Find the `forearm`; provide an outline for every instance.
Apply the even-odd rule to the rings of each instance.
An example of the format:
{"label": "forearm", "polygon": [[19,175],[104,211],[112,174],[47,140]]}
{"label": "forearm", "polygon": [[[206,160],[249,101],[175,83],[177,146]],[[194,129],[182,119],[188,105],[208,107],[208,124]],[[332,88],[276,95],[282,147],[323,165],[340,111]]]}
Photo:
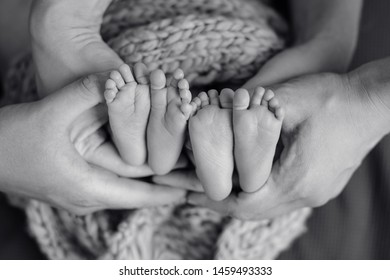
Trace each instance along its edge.
{"label": "forearm", "polygon": [[302,42],[309,40],[315,37],[326,37],[334,39],[354,41],[357,38],[362,4],[362,0],[308,0],[290,0],[291,18],[292,18],[293,30],[295,34],[295,40]]}
{"label": "forearm", "polygon": [[341,65],[340,69],[335,69],[335,71],[343,70],[349,63],[352,58],[357,41],[358,36],[360,16],[362,4],[362,0],[309,0],[290,0],[291,17],[293,28],[295,45],[311,42],[320,42],[320,46],[326,49],[323,51],[329,51],[333,54],[325,59],[335,60],[334,65]]}

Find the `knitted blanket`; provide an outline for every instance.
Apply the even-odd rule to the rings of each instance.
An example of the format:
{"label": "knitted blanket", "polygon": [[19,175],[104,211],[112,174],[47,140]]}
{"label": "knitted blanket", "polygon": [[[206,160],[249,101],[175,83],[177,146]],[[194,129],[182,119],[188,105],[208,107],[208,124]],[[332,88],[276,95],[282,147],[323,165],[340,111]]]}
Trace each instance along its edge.
{"label": "knitted blanket", "polygon": [[[51,259],[272,259],[289,246],[295,238],[305,231],[304,224],[310,213],[310,209],[302,209],[274,219],[265,221],[243,221],[223,216],[208,209],[186,205],[173,205],[135,210],[111,211],[102,211],[86,216],[76,216],[38,201],[12,197],[13,202],[26,211],[29,230],[37,241],[42,251]],[[169,74],[179,67],[183,69],[192,86],[207,89],[214,83],[242,84],[256,73],[266,60],[283,48],[286,31],[285,22],[269,6],[258,0],[118,0],[113,2],[107,11],[101,29],[102,38],[128,63],[144,62],[150,70],[160,68]],[[34,68],[29,54],[15,62],[8,74],[3,105],[38,100],[34,77]]]}

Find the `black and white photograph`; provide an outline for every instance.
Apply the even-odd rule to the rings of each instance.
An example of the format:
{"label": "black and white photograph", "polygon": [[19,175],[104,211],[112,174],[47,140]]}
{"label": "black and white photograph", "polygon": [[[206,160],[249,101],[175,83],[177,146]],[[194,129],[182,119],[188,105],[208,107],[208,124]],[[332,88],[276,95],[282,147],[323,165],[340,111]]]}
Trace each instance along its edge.
{"label": "black and white photograph", "polygon": [[[390,0],[5,0],[0,1],[0,260],[125,260],[128,267],[135,260],[242,260],[390,260],[390,75]],[[226,273],[215,268],[214,275]]]}

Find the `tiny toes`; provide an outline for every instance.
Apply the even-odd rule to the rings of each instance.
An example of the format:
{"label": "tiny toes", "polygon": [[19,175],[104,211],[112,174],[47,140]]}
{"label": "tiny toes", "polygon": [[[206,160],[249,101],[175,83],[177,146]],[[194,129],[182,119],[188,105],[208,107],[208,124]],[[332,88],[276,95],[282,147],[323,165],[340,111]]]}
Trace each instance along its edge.
{"label": "tiny toes", "polygon": [[180,109],[184,115],[186,119],[187,121],[193,113],[193,107],[192,105],[188,103],[185,103],[181,105]]}
{"label": "tiny toes", "polygon": [[106,82],[105,87],[106,89],[104,93],[104,96],[107,103],[112,103],[115,98],[118,91],[115,81],[111,79],[108,79]]}
{"label": "tiny toes", "polygon": [[202,108],[208,105],[209,105],[209,99],[208,95],[204,92],[201,92],[198,97],[199,97],[199,98],[201,102],[201,106]]}
{"label": "tiny toes", "polygon": [[107,103],[112,103],[116,96],[117,93],[118,92],[112,89],[107,89],[106,91],[105,89],[104,96]]}
{"label": "tiny toes", "polygon": [[196,113],[198,109],[198,107],[195,102],[192,101],[189,105],[191,106],[191,108],[190,117],[194,116]]}
{"label": "tiny toes", "polygon": [[261,105],[269,107],[268,106],[268,102],[275,96],[273,91],[269,89],[268,88],[265,92],[261,102]]}
{"label": "tiny toes", "polygon": [[166,84],[166,79],[165,75],[163,71],[159,69],[157,69],[153,71],[152,72],[150,75],[150,79],[151,87],[153,89],[159,90],[164,88]]}
{"label": "tiny toes", "polygon": [[106,82],[105,87],[106,89],[110,89],[115,90],[113,89],[117,90],[117,87],[115,81],[111,79],[108,79]]}
{"label": "tiny toes", "polygon": [[113,71],[110,73],[110,77],[116,84],[116,86],[118,89],[122,88],[125,84],[125,82],[121,74],[117,71]]}
{"label": "tiny toes", "polygon": [[235,93],[233,100],[233,109],[236,110],[244,110],[248,108],[250,100],[249,92],[245,89],[239,88]]}
{"label": "tiny toes", "polygon": [[279,107],[280,105],[279,100],[277,98],[273,98],[269,101],[269,105],[274,108]]}
{"label": "tiny toes", "polygon": [[175,72],[173,74],[173,78],[170,82],[169,86],[171,86],[177,88],[180,81],[184,79],[184,74],[183,70],[179,68],[180,69],[175,70]]}
{"label": "tiny toes", "polygon": [[[268,102],[268,109],[275,114],[275,117],[280,120],[282,120],[284,117],[284,109],[282,108],[278,98],[277,99],[274,95]],[[273,94],[269,95],[272,96],[272,95]]]}
{"label": "tiny toes", "polygon": [[213,89],[208,91],[208,95],[210,100],[210,104],[215,106],[219,106],[219,98],[218,91]]}
{"label": "tiny toes", "polygon": [[180,89],[189,89],[189,84],[187,80],[185,79],[181,79],[178,83],[179,90]]}
{"label": "tiny toes", "polygon": [[187,80],[185,79],[181,79],[178,84],[179,92],[182,103],[190,103],[191,99],[192,99],[192,95],[189,89],[189,84]]}
{"label": "tiny toes", "polygon": [[233,105],[234,92],[233,90],[228,88],[223,88],[225,89],[222,89],[219,99],[220,101],[221,107],[225,109],[231,109]]}
{"label": "tiny toes", "polygon": [[263,95],[264,97],[265,89],[262,87],[257,87],[254,92],[250,103],[250,106],[260,106],[260,105],[262,101]]}
{"label": "tiny toes", "polygon": [[151,106],[153,109],[157,109],[161,111],[162,112],[166,110],[167,103],[166,90],[165,85],[166,87],[166,77],[163,71],[159,69],[153,70],[150,76],[151,100]]}
{"label": "tiny toes", "polygon": [[193,115],[197,113],[197,112],[201,107],[201,103],[202,103],[200,98],[199,97],[195,97],[191,102],[190,104],[193,108],[192,116]]}
{"label": "tiny toes", "polygon": [[130,66],[126,64],[124,64],[119,67],[119,71],[122,76],[124,79],[126,83],[134,82],[135,81],[131,70]]}
{"label": "tiny toes", "polygon": [[135,77],[138,83],[141,84],[146,85],[149,83],[148,78],[148,70],[145,64],[141,63],[137,63],[134,67],[134,71]]}
{"label": "tiny toes", "polygon": [[187,89],[181,89],[179,90],[180,96],[182,103],[188,103],[186,104],[190,103],[192,96],[191,92]]}
{"label": "tiny toes", "polygon": [[195,97],[192,102],[193,103],[197,104],[195,105],[199,107],[201,106],[201,99],[199,97]]}
{"label": "tiny toes", "polygon": [[285,112],[283,108],[281,107],[277,108],[275,111],[275,115],[278,120],[283,120],[285,115]]}

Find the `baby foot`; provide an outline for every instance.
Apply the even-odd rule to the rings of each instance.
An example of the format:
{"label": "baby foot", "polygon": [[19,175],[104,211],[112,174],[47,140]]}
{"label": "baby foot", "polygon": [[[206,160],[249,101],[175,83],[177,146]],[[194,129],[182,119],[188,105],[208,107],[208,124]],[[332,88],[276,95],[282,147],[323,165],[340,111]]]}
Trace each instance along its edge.
{"label": "baby foot", "polygon": [[207,195],[212,199],[218,201],[225,199],[230,193],[232,189],[232,177],[234,168],[233,147],[232,110],[222,108],[222,103],[229,102],[228,97],[232,95],[232,91],[227,90],[223,90],[219,99],[218,92],[214,90],[210,90],[207,95],[204,91],[190,103],[196,108],[194,115],[189,122],[189,131],[196,168],[196,172],[198,177],[201,181]]}
{"label": "baby foot", "polygon": [[116,71],[112,71],[106,83],[106,89],[104,94],[108,108],[109,121],[112,134],[113,140],[121,156],[125,162],[131,165],[136,166],[144,164],[146,161],[147,150],[146,149],[146,130],[150,107],[150,101],[149,88],[147,78],[147,70],[145,65],[141,64],[136,64],[134,68],[135,79],[129,66],[124,64]]}
{"label": "baby foot", "polygon": [[191,98],[191,94],[187,80],[185,80],[183,71],[179,69],[174,72],[172,79],[167,80],[165,75],[162,70],[157,69],[151,73],[150,77],[151,89],[151,109],[147,131],[148,162],[153,171],[159,175],[165,174],[172,170],[180,156],[184,144],[186,127],[192,108],[190,104]]}
{"label": "baby foot", "polygon": [[253,192],[259,189],[267,180],[270,174],[276,147],[280,134],[284,115],[284,111],[274,93],[270,90],[265,91],[264,88],[258,87],[251,98],[247,90],[243,89],[238,89],[235,94],[233,102],[233,116],[234,138],[235,147],[234,148],[234,154],[239,175],[240,187],[247,192]]}

